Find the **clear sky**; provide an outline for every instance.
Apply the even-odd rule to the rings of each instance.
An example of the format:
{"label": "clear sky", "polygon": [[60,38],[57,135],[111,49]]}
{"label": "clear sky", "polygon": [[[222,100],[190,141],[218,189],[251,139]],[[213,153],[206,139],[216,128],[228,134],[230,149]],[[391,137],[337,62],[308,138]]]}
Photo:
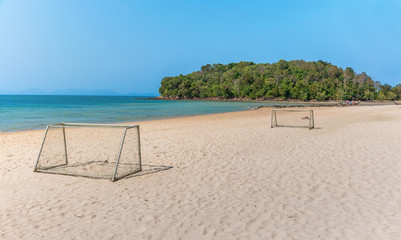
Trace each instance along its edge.
{"label": "clear sky", "polygon": [[123,94],[131,92],[142,93],[157,93],[162,77],[184,74],[199,70],[201,66],[210,63],[224,63],[250,61],[258,63],[271,63],[283,59],[288,60],[303,59],[309,61],[323,60],[343,68],[351,67],[358,73],[365,72],[375,80],[392,85],[401,84],[401,0],[278,0],[274,1],[198,0],[141,1],[103,0],[0,0],[0,92],[11,92],[34,88],[46,91],[71,88],[89,90],[104,89]]}

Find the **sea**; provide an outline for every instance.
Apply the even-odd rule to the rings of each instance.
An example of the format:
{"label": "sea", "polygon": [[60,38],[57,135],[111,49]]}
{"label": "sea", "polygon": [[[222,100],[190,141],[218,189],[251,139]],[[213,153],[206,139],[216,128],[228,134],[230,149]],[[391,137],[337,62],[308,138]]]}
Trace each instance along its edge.
{"label": "sea", "polygon": [[226,102],[206,101],[176,101],[156,100],[149,97],[115,96],[70,96],[28,95],[0,95],[0,132],[8,132],[40,129],[44,129],[47,125],[64,122],[69,123],[111,123],[134,122],[148,120],[162,119],[196,115],[219,113],[249,110],[263,106],[282,105],[292,105],[289,103]]}

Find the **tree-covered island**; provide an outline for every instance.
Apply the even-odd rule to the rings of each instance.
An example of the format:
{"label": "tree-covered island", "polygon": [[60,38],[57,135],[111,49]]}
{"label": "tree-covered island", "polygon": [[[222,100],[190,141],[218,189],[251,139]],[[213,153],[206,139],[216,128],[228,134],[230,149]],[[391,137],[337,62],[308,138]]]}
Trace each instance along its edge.
{"label": "tree-covered island", "polygon": [[401,84],[396,85],[395,87],[375,81],[364,72],[357,74],[352,68],[348,67],[345,70],[329,63],[323,61],[311,62],[300,60],[289,61],[281,60],[279,62],[270,64],[247,62],[231,63],[226,65],[222,64],[208,64],[201,67],[201,70],[185,75],[181,75],[174,77],[166,77],[162,79],[159,91],[162,97],[171,98],[211,98],[228,99],[235,98],[258,99],[297,99],[305,101],[312,100],[349,100],[353,99],[358,100],[396,100],[401,98]]}

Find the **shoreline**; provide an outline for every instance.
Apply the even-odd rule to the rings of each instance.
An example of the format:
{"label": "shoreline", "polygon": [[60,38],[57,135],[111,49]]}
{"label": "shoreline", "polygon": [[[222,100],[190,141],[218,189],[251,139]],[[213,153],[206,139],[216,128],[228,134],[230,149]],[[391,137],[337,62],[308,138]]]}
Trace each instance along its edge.
{"label": "shoreline", "polygon": [[[158,121],[179,119],[184,118],[182,119],[194,117],[210,116],[222,114],[227,114],[241,112],[253,111],[262,108],[269,108],[270,106],[266,107],[262,106],[263,107],[259,107],[242,110],[233,111],[216,113],[211,113],[197,114],[191,115],[177,116],[154,119],[152,119],[133,121],[116,122],[104,123],[100,123],[103,124],[119,124],[123,125],[126,124],[130,124],[137,123],[135,124],[150,122]],[[0,136],[3,135],[15,133],[26,133],[39,131],[43,131],[46,129],[47,125],[45,127],[36,129],[28,129],[12,131],[6,131],[4,132],[0,131]],[[54,124],[59,124],[57,123],[51,123]]]}
{"label": "shoreline", "polygon": [[[138,123],[152,121],[164,120],[171,119],[177,119],[181,118],[201,116],[210,115],[240,112],[252,111],[263,108],[300,108],[313,107],[311,108],[319,107],[317,108],[326,107],[355,107],[353,106],[342,106],[335,102],[329,102],[329,104],[325,103],[318,104],[312,103],[304,102],[298,105],[295,104],[300,102],[293,102],[286,101],[295,105],[281,105],[261,106],[252,106],[248,109],[216,113],[211,113],[188,115],[167,117],[163,118],[149,119],[134,121],[115,122],[111,122],[107,123],[101,122],[99,123],[106,124],[117,124]],[[26,129],[17,130],[13,131],[0,131],[0,135],[23,132],[43,131],[47,125],[42,128]],[[366,103],[357,105],[354,106],[382,106],[395,105],[388,103],[389,104]],[[194,101],[190,99],[173,100],[172,99],[164,99],[164,101]],[[201,99],[196,100],[199,101],[222,102],[226,102],[228,101],[211,100]],[[250,100],[249,103],[259,103]],[[265,103],[273,103],[270,101],[266,101]],[[277,103],[281,103],[278,100]],[[241,101],[244,102],[248,102],[248,101]],[[160,98],[156,100],[161,100]],[[56,124],[55,122],[51,124]]]}

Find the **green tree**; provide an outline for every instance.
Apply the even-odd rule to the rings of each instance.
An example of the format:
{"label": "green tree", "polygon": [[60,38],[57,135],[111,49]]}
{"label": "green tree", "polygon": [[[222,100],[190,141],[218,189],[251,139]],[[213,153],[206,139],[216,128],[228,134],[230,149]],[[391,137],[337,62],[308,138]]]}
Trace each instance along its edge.
{"label": "green tree", "polygon": [[374,98],[374,92],[373,92],[368,89],[367,88],[364,92],[364,97],[366,101],[368,101]]}

